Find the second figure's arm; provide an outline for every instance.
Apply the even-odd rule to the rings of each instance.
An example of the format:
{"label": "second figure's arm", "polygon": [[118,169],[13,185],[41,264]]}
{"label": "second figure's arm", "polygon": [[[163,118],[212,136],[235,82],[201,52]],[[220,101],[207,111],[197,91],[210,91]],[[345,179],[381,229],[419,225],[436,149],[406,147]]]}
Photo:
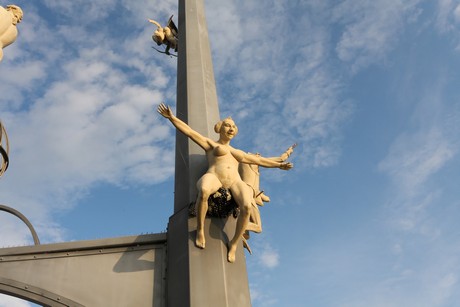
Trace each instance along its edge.
{"label": "second figure's arm", "polygon": [[292,153],[294,149],[297,145],[296,143],[295,143],[287,149],[284,153],[277,157],[272,157],[266,158],[272,160],[279,162],[283,162],[289,158],[289,157]]}

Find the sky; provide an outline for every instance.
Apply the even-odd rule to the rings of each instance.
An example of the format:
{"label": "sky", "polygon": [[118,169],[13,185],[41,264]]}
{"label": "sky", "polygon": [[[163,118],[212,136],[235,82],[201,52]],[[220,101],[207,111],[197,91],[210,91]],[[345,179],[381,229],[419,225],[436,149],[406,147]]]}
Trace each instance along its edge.
{"label": "sky", "polygon": [[[250,236],[253,255],[246,254],[252,306],[378,307],[437,306],[460,306],[460,188],[460,1],[448,0],[265,0],[230,0],[226,1],[205,1],[208,27],[221,117],[232,116],[240,130],[232,146],[267,156],[277,156],[294,143],[298,144],[290,159],[295,168],[287,172],[275,169],[262,169],[261,186],[272,200],[261,209],[263,233]],[[177,1],[135,0],[49,0],[35,1],[15,0],[25,13],[16,43],[4,49],[4,58],[0,65],[0,117],[10,136],[10,167],[0,180],[0,203],[15,208],[27,216],[37,230],[42,244],[164,232],[173,209],[174,155],[174,131],[172,125],[155,112],[160,101],[175,106],[176,59],[154,51],[151,36],[156,27],[146,21],[150,17],[164,24],[172,14],[177,22]],[[12,215],[0,214],[0,247],[28,245],[34,243],[26,226]],[[0,306],[30,306],[14,299],[0,295]],[[11,3],[0,0],[3,7]]]}

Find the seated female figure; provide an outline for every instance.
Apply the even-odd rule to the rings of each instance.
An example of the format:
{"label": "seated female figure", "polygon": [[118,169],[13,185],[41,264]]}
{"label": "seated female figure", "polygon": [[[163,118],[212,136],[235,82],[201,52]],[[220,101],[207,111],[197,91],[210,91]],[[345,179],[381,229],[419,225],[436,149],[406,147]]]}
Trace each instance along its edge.
{"label": "seated female figure", "polygon": [[208,138],[195,131],[185,123],[172,114],[172,110],[164,104],[159,104],[158,111],[161,115],[170,120],[173,125],[197,144],[205,151],[208,161],[208,171],[197,181],[198,194],[196,203],[197,207],[197,232],[195,244],[200,248],[205,248],[204,222],[208,208],[208,198],[222,187],[229,190],[239,207],[240,211],[238,218],[234,235],[228,245],[228,251],[227,258],[229,262],[235,262],[235,257],[236,249],[241,238],[248,226],[253,195],[253,191],[241,178],[238,172],[238,167],[239,163],[255,164],[260,166],[288,170],[294,166],[291,163],[279,162],[268,159],[261,156],[249,155],[241,150],[233,148],[229,142],[237,135],[238,129],[234,122],[231,118],[227,118],[217,123],[214,128],[215,132],[219,134],[219,139],[215,141]]}

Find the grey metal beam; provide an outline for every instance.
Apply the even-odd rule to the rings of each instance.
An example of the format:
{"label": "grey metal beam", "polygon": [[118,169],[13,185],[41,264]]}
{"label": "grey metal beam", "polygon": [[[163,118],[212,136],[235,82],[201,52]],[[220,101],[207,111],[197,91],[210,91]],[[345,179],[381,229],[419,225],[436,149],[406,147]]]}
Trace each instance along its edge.
{"label": "grey metal beam", "polygon": [[165,232],[158,234],[151,234],[110,238],[99,239],[57,243],[36,245],[37,246],[25,246],[4,248],[0,248],[0,257],[5,256],[10,256],[19,255],[23,256],[28,255],[34,255],[42,253],[50,254],[51,253],[58,253],[75,251],[93,250],[137,246],[156,244],[165,244],[167,236]]}
{"label": "grey metal beam", "polygon": [[166,272],[166,234],[153,234],[118,238],[50,244],[0,249],[0,292],[19,297],[47,306],[134,306],[139,307],[166,306],[165,276]]}

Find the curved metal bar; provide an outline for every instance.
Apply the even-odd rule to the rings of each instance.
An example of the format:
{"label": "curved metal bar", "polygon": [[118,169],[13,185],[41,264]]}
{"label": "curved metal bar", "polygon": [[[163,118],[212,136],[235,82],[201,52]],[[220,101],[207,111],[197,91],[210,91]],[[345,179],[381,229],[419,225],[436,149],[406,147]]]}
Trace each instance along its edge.
{"label": "curved metal bar", "polygon": [[2,157],[2,160],[0,166],[0,176],[4,175],[3,174],[7,169],[9,165],[9,160],[7,152],[5,151],[1,145],[0,146],[0,153]]}
{"label": "curved metal bar", "polygon": [[30,222],[23,214],[16,210],[10,207],[3,205],[0,204],[0,211],[4,211],[10,213],[14,215],[23,221],[27,226],[31,232],[34,242],[35,245],[40,245],[40,242],[37,234],[33,226]]}
{"label": "curved metal bar", "polygon": [[[0,152],[2,160],[1,159],[0,168],[0,178],[9,166],[9,160],[8,156],[9,152],[9,142],[5,127],[3,126],[1,122],[0,123]],[[2,143],[3,135],[5,139],[6,149],[3,148]]]}
{"label": "curved metal bar", "polygon": [[40,304],[44,306],[60,306],[85,307],[83,305],[56,293],[54,293],[45,289],[27,284],[14,280],[0,277],[0,293],[2,293],[23,299],[35,303]]}

